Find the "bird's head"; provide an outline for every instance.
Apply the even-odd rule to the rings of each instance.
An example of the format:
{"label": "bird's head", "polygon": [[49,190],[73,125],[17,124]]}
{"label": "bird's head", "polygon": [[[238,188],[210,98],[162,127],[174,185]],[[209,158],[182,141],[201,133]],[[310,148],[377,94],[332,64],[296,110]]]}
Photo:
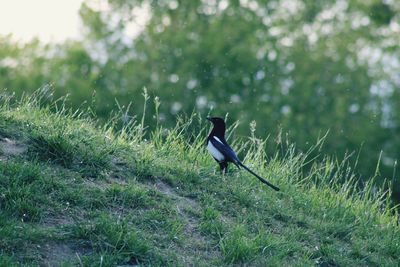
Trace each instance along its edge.
{"label": "bird's head", "polygon": [[219,117],[207,117],[207,121],[208,120],[213,123],[213,128],[210,134],[216,136],[222,140],[224,140],[225,132],[225,122],[223,118]]}
{"label": "bird's head", "polygon": [[224,119],[220,117],[207,117],[207,121],[208,120],[214,124],[215,125],[225,125]]}

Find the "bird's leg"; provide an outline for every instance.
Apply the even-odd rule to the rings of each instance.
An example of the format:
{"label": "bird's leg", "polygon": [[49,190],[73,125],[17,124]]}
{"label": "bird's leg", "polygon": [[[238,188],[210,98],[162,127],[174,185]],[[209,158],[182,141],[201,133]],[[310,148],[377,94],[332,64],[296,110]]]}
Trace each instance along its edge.
{"label": "bird's leg", "polygon": [[220,169],[220,173],[223,174],[226,172],[223,170],[225,170],[224,165],[223,163],[219,163]]}
{"label": "bird's leg", "polygon": [[225,175],[227,173],[228,167],[228,163],[224,161],[224,162],[219,163],[220,167],[221,174]]}
{"label": "bird's leg", "polygon": [[222,179],[225,183],[225,176],[227,168],[227,163],[225,162],[221,162],[220,164],[219,162],[220,168],[220,172],[222,176]]}

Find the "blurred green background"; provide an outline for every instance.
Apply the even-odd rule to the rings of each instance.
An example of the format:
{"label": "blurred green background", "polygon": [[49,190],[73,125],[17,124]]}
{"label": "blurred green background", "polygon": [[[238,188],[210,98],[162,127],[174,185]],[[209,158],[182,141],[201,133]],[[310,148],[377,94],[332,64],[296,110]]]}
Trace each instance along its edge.
{"label": "blurred green background", "polygon": [[[0,36],[0,89],[22,95],[52,83],[55,98],[68,94],[68,105],[75,108],[89,107],[101,118],[107,118],[112,110],[117,108],[116,102],[125,107],[131,102],[130,113],[140,117],[143,111],[142,88],[146,87],[151,97],[158,96],[161,101],[159,123],[166,127],[174,125],[178,115],[196,113],[204,117],[208,114],[224,116],[229,112],[229,123],[239,120],[238,134],[246,136],[250,134],[250,122],[256,121],[256,135],[261,138],[269,136],[273,139],[282,133],[295,143],[299,150],[307,150],[329,130],[321,153],[343,159],[346,155],[354,153],[350,160],[363,180],[378,174],[378,184],[382,184],[385,178],[392,182],[396,199],[400,201],[400,179],[396,171],[400,150],[400,1],[358,0],[301,1],[297,0],[156,0],[130,1],[126,0],[104,1],[85,1],[80,8],[83,37],[78,41],[44,44],[37,40],[26,43],[16,42],[9,36]],[[150,127],[155,127],[154,104],[150,100],[146,120]],[[138,31],[132,38],[132,30]]]}

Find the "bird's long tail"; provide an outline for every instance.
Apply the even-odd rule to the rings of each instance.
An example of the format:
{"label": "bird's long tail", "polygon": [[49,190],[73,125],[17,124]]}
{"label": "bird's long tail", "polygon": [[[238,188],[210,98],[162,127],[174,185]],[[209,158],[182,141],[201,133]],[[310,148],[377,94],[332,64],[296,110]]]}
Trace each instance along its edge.
{"label": "bird's long tail", "polygon": [[255,173],[243,164],[244,163],[238,162],[238,164],[252,174],[256,177],[263,183],[269,186],[275,190],[278,191],[280,191],[280,189],[274,185],[264,179]]}

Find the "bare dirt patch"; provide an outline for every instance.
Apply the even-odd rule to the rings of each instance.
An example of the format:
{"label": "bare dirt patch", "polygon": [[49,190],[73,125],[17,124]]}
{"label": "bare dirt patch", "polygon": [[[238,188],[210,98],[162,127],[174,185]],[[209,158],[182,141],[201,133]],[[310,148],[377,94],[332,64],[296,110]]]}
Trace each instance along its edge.
{"label": "bare dirt patch", "polygon": [[42,225],[47,228],[53,228],[51,227],[58,228],[62,227],[64,226],[73,224],[74,221],[73,218],[67,215],[62,215],[64,216],[57,216],[59,217],[53,216],[47,217],[46,220],[43,221]]}
{"label": "bare dirt patch", "polygon": [[54,267],[63,266],[66,264],[70,264],[73,262],[80,262],[80,256],[90,253],[92,252],[88,249],[80,248],[76,248],[67,244],[53,243],[49,243],[51,244],[47,244],[43,247],[43,251],[44,259],[43,266],[49,266]]}
{"label": "bare dirt patch", "polygon": [[0,139],[0,152],[1,150],[0,159],[1,157],[3,158],[11,156],[15,156],[19,155],[23,153],[27,150],[27,147],[24,145],[19,143],[15,140],[14,140],[7,138],[2,138],[4,139]]}
{"label": "bare dirt patch", "polygon": [[108,182],[112,183],[116,183],[123,186],[128,184],[127,180],[126,179],[122,173],[126,164],[126,163],[122,161],[118,158],[117,157],[113,157],[111,160],[111,166],[112,166],[111,170],[108,174]]}
{"label": "bare dirt patch", "polygon": [[76,255],[72,248],[65,244],[60,244],[54,243],[56,244],[46,244],[44,248],[44,254],[45,258],[44,262],[44,266],[61,266],[63,262],[70,262],[76,260]]}
{"label": "bare dirt patch", "polygon": [[173,199],[177,200],[177,207],[183,209],[190,207],[191,208],[195,208],[198,204],[192,199],[185,197],[181,196],[173,190],[176,190],[166,183],[160,180],[158,180],[154,185],[157,189],[166,195]]}

